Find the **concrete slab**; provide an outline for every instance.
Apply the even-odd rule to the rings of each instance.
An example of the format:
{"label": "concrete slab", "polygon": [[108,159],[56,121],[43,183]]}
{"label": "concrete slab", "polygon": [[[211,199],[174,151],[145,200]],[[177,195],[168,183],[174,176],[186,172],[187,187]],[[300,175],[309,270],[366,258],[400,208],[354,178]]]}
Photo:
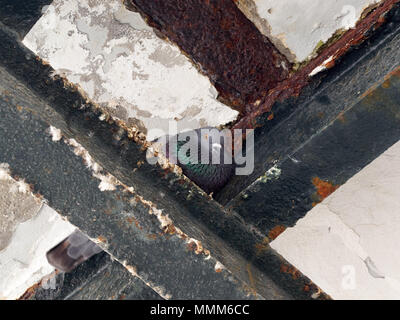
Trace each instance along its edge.
{"label": "concrete slab", "polygon": [[353,28],[365,9],[372,5],[381,2],[378,0],[337,0],[333,1],[319,0],[238,0],[237,2],[239,7],[264,35],[268,36],[281,51],[293,62],[297,61],[300,62],[305,60],[313,53],[315,48],[326,42],[337,30]]}
{"label": "concrete slab", "polygon": [[25,182],[12,179],[8,174],[8,166],[0,163],[0,280],[0,300],[7,299],[17,299],[29,288],[53,272],[54,268],[47,263],[46,252],[70,234],[76,228],[62,218],[53,209],[34,198]]}
{"label": "concrete slab", "polygon": [[158,37],[146,24],[138,14],[127,10],[120,0],[67,1],[63,0],[55,0],[47,9],[45,13],[24,39],[23,43],[42,58],[50,63],[57,73],[65,75],[68,80],[84,89],[89,97],[110,111],[113,115],[131,125],[139,127],[147,136],[148,141],[162,134],[150,130],[155,129],[168,131],[169,121],[177,121],[179,131],[208,126],[222,125],[234,120],[238,116],[237,112],[216,100],[217,92],[207,77],[203,76],[186,56],[182,54],[176,46]]}
{"label": "concrete slab", "polygon": [[400,221],[400,141],[377,159],[357,174],[330,196],[308,213],[306,217],[298,222],[295,227],[288,229],[271,244],[279,253],[335,299],[400,299],[400,253],[398,249]]}

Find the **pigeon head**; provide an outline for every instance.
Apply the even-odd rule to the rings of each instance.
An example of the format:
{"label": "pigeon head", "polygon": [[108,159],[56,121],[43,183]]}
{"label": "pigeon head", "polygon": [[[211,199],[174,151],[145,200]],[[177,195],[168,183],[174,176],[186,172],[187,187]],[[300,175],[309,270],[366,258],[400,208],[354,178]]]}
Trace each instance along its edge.
{"label": "pigeon head", "polygon": [[184,132],[172,137],[167,137],[166,147],[166,152],[167,158],[181,167],[184,174],[207,193],[215,192],[221,189],[228,181],[233,174],[234,170],[234,165],[232,162],[232,149],[231,136],[228,130],[221,131],[215,128],[207,127],[187,132]]}

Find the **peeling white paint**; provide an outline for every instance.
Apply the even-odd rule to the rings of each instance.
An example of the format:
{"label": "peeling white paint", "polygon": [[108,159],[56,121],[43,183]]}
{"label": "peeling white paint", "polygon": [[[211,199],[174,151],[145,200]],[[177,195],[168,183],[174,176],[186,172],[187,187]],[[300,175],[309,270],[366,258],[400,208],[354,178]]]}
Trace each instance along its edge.
{"label": "peeling white paint", "polygon": [[46,252],[65,238],[76,228],[64,220],[53,210],[32,194],[29,185],[23,180],[15,180],[10,174],[10,165],[1,162],[0,167],[0,251],[0,300],[9,299],[17,299],[29,288],[53,272],[54,268],[47,262]]}
{"label": "peeling white paint", "polygon": [[214,268],[216,272],[219,272],[225,269],[225,267],[222,263],[221,264],[218,260]]}
{"label": "peeling white paint", "polygon": [[61,140],[62,136],[61,130],[58,129],[52,126],[50,126],[49,131],[50,134],[52,138],[53,143],[54,142],[56,142]]}
{"label": "peeling white paint", "polygon": [[75,228],[69,223],[63,220],[56,212],[46,205],[43,205],[37,215],[30,219],[19,224],[14,232],[10,243],[4,250],[0,251],[0,300],[9,299],[17,299],[29,288],[45,277],[54,272],[54,268],[47,261],[46,256],[46,252],[68,236]]}
{"label": "peeling white paint", "polygon": [[292,228],[288,229],[270,244],[273,248],[326,292],[335,299],[400,299],[400,251],[398,247],[400,239],[400,141],[352,178],[335,192],[312,210]]}
{"label": "peeling white paint", "polygon": [[[87,150],[74,139],[70,139],[64,138],[64,141],[73,148],[74,153],[82,158],[89,169],[92,170],[93,176],[101,180],[99,187],[102,190],[101,186],[105,181],[105,176],[109,182],[112,190],[115,190],[116,186],[121,186],[130,193],[135,196],[131,201],[138,201],[147,206],[149,210],[149,214],[156,216],[160,224],[160,229],[167,233],[170,227],[174,230],[172,235],[182,240],[186,244],[195,244],[194,252],[198,255],[203,254],[206,261],[212,258],[210,251],[203,247],[202,242],[196,239],[190,237],[177,227],[173,223],[168,214],[164,214],[162,210],[158,209],[151,201],[146,200],[141,196],[135,193],[134,187],[128,187],[112,175],[108,173],[104,173],[102,167],[96,163]],[[157,286],[140,276],[137,272],[136,268],[128,264],[127,261],[121,261],[108,252],[112,258],[122,264],[131,274],[140,279],[148,286],[150,287],[162,297],[168,300],[172,298],[172,295],[166,292],[165,288]],[[222,263],[214,259],[216,262],[215,268],[222,270],[226,270]],[[104,244],[98,239],[91,239],[91,240],[100,245],[106,252],[107,250]],[[60,129],[54,128],[48,131],[61,133]],[[161,196],[165,196],[162,193]]]}
{"label": "peeling white paint", "polygon": [[12,181],[11,186],[9,191],[12,193],[17,192],[24,194],[26,194],[30,192],[30,186],[23,179],[19,180],[17,180],[13,179],[11,175],[10,170],[9,164],[5,163],[0,163],[0,181]]}
{"label": "peeling white paint", "polygon": [[10,175],[9,166],[7,163],[0,163],[0,181],[6,181],[12,179]]}
{"label": "peeling white paint", "polygon": [[334,33],[339,30],[346,30],[354,27],[356,23],[360,18],[363,11],[371,5],[378,3],[381,0],[337,0],[333,1],[321,0],[239,0],[238,5],[248,18],[253,21],[260,31],[271,39],[283,53],[285,53],[291,61],[296,61],[300,62],[305,60],[311,56],[315,48],[329,40]]}
{"label": "peeling white paint", "polygon": [[151,129],[160,129],[168,133],[169,121],[177,121],[179,130],[222,125],[234,120],[239,113],[216,100],[217,93],[207,77],[200,74],[188,58],[174,45],[157,37],[151,28],[147,26],[139,14],[127,10],[123,5],[121,0],[55,0],[25,38],[22,42],[44,60],[49,62],[58,74],[64,75],[71,82],[80,86],[87,94],[89,98],[110,110],[114,116],[148,133],[147,139],[150,141],[157,137],[155,132],[150,132]]}
{"label": "peeling white paint", "polygon": [[94,160],[86,149],[81,145],[74,139],[65,139],[66,143],[73,147],[75,154],[83,158],[86,165],[92,172],[93,176],[101,181],[98,187],[101,191],[111,191],[116,190],[116,187],[121,184],[115,177],[108,173],[104,174],[103,172],[103,168],[96,162]]}

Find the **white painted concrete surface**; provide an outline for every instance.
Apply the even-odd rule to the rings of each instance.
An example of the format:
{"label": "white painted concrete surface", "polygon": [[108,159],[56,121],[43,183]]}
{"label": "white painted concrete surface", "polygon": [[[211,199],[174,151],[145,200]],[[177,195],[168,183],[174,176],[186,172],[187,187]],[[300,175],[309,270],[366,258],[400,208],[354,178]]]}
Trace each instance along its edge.
{"label": "white painted concrete surface", "polygon": [[[25,38],[23,43],[51,65],[58,73],[66,76],[68,80],[84,89],[89,98],[113,111],[116,117],[138,126],[145,132],[155,128],[167,131],[169,121],[178,121],[178,130],[222,125],[234,120],[238,113],[216,100],[217,92],[207,77],[201,75],[187,57],[182,54],[176,46],[157,37],[137,13],[130,12],[124,7],[121,0],[55,0],[47,9],[45,13]],[[158,134],[148,133],[148,140],[154,139]]]}
{"label": "white painted concrete surface", "polygon": [[22,181],[15,181],[7,174],[7,167],[0,163],[0,188],[2,192],[0,199],[0,228],[3,235],[7,234],[7,238],[2,239],[0,253],[0,300],[9,299],[17,299],[29,288],[53,272],[54,268],[47,262],[46,252],[72,233],[76,229],[69,222],[65,221],[55,211],[45,204],[40,204],[28,190],[27,185]]}
{"label": "white painted concrete surface", "polygon": [[363,11],[371,5],[380,2],[380,0],[238,0],[239,6],[249,19],[253,21],[260,31],[267,36],[293,61],[302,61],[307,59],[321,42],[325,42],[338,30],[352,28],[360,18]]}
{"label": "white painted concrete surface", "polygon": [[343,186],[308,213],[305,218],[299,221],[295,227],[287,230],[270,245],[314,282],[335,299],[400,299],[400,175],[400,141],[377,159],[352,178]]}

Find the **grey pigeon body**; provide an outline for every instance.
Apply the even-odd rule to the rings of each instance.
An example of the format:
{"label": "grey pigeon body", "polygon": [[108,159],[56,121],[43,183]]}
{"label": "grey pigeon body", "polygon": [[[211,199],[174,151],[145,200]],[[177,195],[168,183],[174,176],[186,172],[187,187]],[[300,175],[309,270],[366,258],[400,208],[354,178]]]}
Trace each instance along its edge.
{"label": "grey pigeon body", "polygon": [[78,230],[76,230],[67,238],[52,249],[48,251],[46,255],[49,263],[59,270],[66,272],[71,272],[74,268],[94,255],[101,252],[102,249],[81,232]]}
{"label": "grey pigeon body", "polygon": [[[184,174],[207,193],[215,192],[221,189],[230,179],[234,172],[234,165],[232,162],[231,141],[228,146],[226,141],[230,141],[225,132],[220,131],[215,128],[207,127],[178,135],[176,143],[167,142],[167,156],[170,160],[174,160],[182,169]],[[189,150],[185,146],[186,143],[190,142],[191,138],[181,141],[188,135],[195,135],[197,139],[196,147]],[[208,153],[210,162],[202,162],[202,153]],[[218,164],[212,161],[219,158]]]}

